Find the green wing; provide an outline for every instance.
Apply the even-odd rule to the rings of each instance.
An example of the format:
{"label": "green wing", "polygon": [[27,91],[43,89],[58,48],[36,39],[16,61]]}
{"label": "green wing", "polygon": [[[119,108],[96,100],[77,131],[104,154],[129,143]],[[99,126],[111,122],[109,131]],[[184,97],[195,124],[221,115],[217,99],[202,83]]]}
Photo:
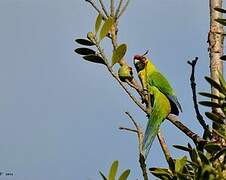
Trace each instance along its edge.
{"label": "green wing", "polygon": [[175,93],[173,89],[166,78],[159,72],[154,72],[148,77],[148,81],[151,86],[155,86],[156,87],[164,94],[168,96],[170,95],[171,96],[175,95]]}
{"label": "green wing", "polygon": [[161,124],[170,112],[171,110],[170,103],[166,96],[157,89],[156,87],[152,86],[148,88],[148,90],[151,95],[152,93],[152,98],[154,99],[153,104],[153,108],[148,121],[145,132],[143,142],[143,146],[144,156],[146,160],[152,144],[157,134]]}
{"label": "green wing", "polygon": [[177,116],[179,113],[179,108],[182,113],[182,109],[180,104],[177,99],[177,98],[173,89],[166,78],[159,72],[158,71],[154,71],[148,78],[148,83],[150,86],[154,86],[156,87],[164,94],[169,98],[171,105],[172,109],[172,113],[176,114]]}

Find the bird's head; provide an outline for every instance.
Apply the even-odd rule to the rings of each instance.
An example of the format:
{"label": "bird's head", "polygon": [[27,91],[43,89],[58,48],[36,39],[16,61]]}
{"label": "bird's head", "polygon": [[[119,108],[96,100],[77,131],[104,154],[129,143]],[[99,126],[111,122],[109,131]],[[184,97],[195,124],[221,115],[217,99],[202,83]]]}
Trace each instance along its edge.
{"label": "bird's head", "polygon": [[143,55],[135,55],[133,59],[134,64],[137,71],[138,72],[139,72],[144,69],[148,61],[148,59]]}

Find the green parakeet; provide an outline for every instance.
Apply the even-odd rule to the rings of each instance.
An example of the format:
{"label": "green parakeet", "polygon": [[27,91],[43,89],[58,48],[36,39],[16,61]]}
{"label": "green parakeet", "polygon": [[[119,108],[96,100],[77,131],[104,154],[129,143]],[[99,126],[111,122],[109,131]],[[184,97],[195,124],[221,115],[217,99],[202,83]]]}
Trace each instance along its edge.
{"label": "green parakeet", "polygon": [[182,113],[182,109],[178,101],[175,93],[173,89],[165,77],[161,74],[150,60],[144,56],[139,55],[135,55],[134,58],[134,64],[143,87],[143,89],[147,91],[150,95],[151,99],[152,111],[149,118],[146,128],[143,141],[143,149],[145,158],[146,159],[154,139],[156,136],[160,127],[160,126],[163,121],[168,115],[170,113],[177,115],[179,114],[179,109]]}

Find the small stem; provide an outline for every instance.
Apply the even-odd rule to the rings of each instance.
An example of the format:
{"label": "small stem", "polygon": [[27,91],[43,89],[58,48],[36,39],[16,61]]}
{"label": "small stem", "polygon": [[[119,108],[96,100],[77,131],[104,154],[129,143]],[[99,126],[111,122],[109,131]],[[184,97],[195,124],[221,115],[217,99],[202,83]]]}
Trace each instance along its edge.
{"label": "small stem", "polygon": [[103,3],[102,0],[99,0],[99,2],[105,15],[108,17],[109,17],[109,16]]}
{"label": "small stem", "polygon": [[[140,168],[141,168],[144,180],[148,180],[148,178],[146,166],[145,159],[143,155],[142,148],[143,137],[143,133],[142,130],[136,122],[134,118],[131,116],[129,112],[125,112],[125,113],[129,118],[132,122],[136,129],[135,131],[138,131],[136,132],[138,137],[139,153],[139,160]],[[131,131],[131,129],[128,130]]]}
{"label": "small stem", "polygon": [[118,16],[117,18],[118,20],[121,15],[122,17],[122,15],[125,11],[129,4],[130,0],[127,0],[126,4],[124,6]]}
{"label": "small stem", "polygon": [[145,112],[146,112],[146,110],[144,106],[138,101],[126,87],[121,81],[117,75],[113,72],[113,70],[109,64],[107,58],[105,54],[99,45],[100,44],[96,41],[95,43],[98,50],[104,61],[106,65],[108,70],[111,74],[118,82],[126,92],[129,96],[138,106],[139,107]]}
{"label": "small stem", "polygon": [[124,130],[132,132],[138,133],[138,131],[130,128],[120,126],[119,129],[120,130]]}
{"label": "small stem", "polygon": [[195,74],[195,68],[198,58],[197,56],[194,60],[193,59],[191,63],[190,61],[187,62],[190,66],[191,64],[192,70],[190,78],[191,87],[193,96],[194,109],[195,109],[197,119],[202,127],[203,127],[204,130],[208,130],[207,125],[204,120],[203,117],[200,112],[199,109],[197,101],[196,90]]}
{"label": "small stem", "polygon": [[142,153],[142,149],[143,135],[143,131],[142,130],[136,122],[134,118],[131,116],[129,112],[125,112],[125,113],[129,118],[131,120],[137,131],[138,139],[139,153]]}
{"label": "small stem", "polygon": [[99,8],[96,6],[92,0],[84,0],[89,3],[90,3],[93,8],[100,14],[101,14],[103,19],[106,20],[106,18]]}
{"label": "small stem", "polygon": [[139,159],[140,167],[142,171],[144,180],[148,180],[148,178],[146,166],[145,160],[144,156],[140,153],[139,155]]}
{"label": "small stem", "polygon": [[161,132],[160,133],[160,129],[157,135],[158,139],[164,154],[167,162],[168,162],[169,168],[172,160],[172,156],[171,158],[170,152],[165,141],[163,136]]}
{"label": "small stem", "polygon": [[117,18],[119,13],[122,6],[122,1],[124,0],[120,0],[119,4],[116,11],[115,16]]}
{"label": "small stem", "polygon": [[111,0],[110,11],[111,9],[111,17],[115,16],[114,15],[114,10],[115,12],[114,8],[115,10],[114,4],[114,0]]}
{"label": "small stem", "polygon": [[204,144],[207,142],[195,133],[193,132],[179,121],[178,117],[172,114],[169,115],[168,115],[167,119],[172,123],[185,134],[190,138],[192,139],[195,144]]}

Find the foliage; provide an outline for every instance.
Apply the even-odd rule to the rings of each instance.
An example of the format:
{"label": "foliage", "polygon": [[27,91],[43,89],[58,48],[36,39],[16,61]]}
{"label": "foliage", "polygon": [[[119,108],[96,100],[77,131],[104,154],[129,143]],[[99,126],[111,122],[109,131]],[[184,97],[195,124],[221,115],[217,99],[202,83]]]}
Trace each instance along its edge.
{"label": "foliage", "polygon": [[[106,177],[100,170],[99,172],[101,176],[103,179],[104,180],[115,180],[116,178],[118,167],[119,163],[118,161],[114,161],[111,166],[109,170],[108,177]],[[130,171],[131,170],[127,169],[126,170],[125,169],[119,177],[118,180],[127,180],[128,177],[130,173]]]}

